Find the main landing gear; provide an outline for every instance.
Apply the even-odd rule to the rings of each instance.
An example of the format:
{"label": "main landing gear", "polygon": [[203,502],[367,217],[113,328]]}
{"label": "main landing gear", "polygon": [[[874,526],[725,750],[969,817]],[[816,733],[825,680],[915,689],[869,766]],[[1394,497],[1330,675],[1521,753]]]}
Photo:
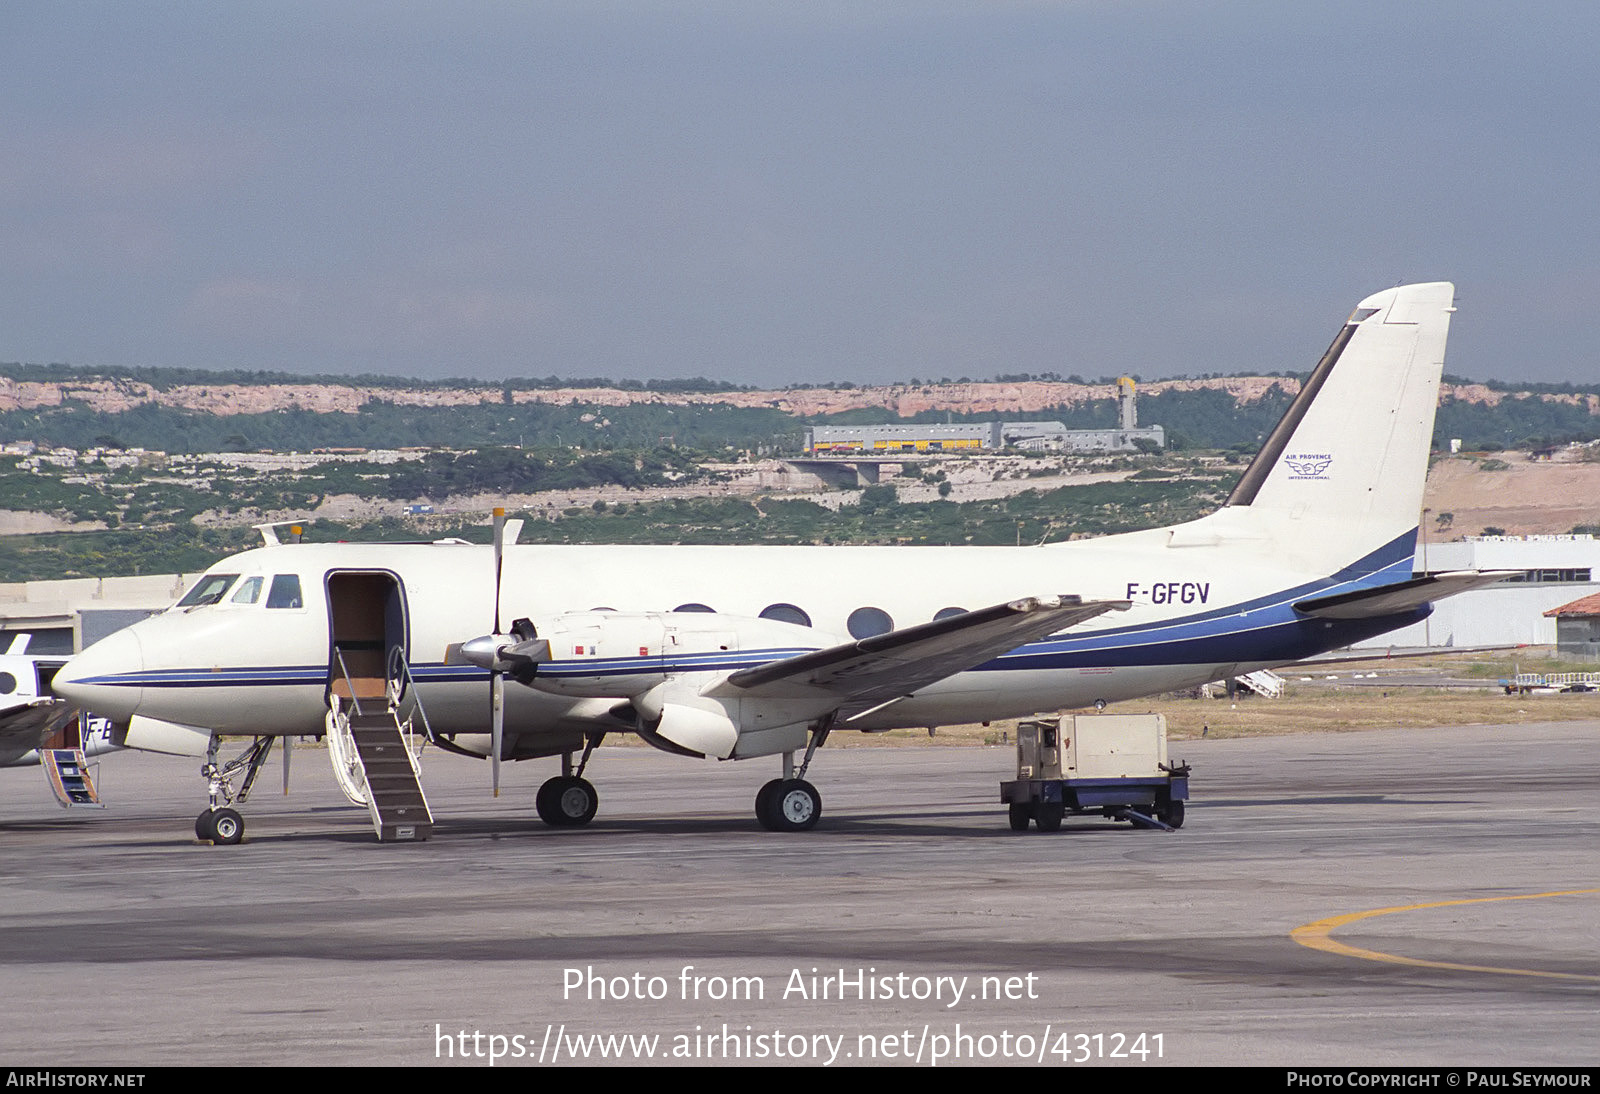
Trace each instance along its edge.
{"label": "main landing gear", "polygon": [[[217,735],[210,738],[206,762],[200,772],[208,781],[209,808],[196,819],[194,831],[198,840],[219,845],[233,845],[241,842],[244,834],[244,824],[241,814],[230,806],[236,801],[241,804],[247,800],[251,787],[272,749],[275,737],[258,737],[237,757],[222,764],[217,763],[221,740]],[[232,779],[244,772],[243,782],[235,793]]]}
{"label": "main landing gear", "polygon": [[755,811],[758,822],[767,830],[794,832],[811,830],[820,819],[822,811],[821,797],[816,788],[803,778],[817,749],[825,742],[830,726],[826,724],[814,731],[799,770],[794,770],[794,752],[784,752],[782,758],[783,776],[764,784],[756,796]]}
{"label": "main landing gear", "polygon": [[544,782],[537,793],[535,805],[539,816],[546,824],[556,827],[580,827],[589,823],[597,813],[598,795],[594,786],[582,776],[594,749],[606,735],[603,731],[588,734],[585,748],[575,771],[570,752],[562,756],[562,774]]}

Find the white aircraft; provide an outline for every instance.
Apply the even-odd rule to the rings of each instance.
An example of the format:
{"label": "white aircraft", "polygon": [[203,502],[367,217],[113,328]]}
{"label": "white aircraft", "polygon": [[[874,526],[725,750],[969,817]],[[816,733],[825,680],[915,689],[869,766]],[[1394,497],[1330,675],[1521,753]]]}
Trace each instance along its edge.
{"label": "white aircraft", "polygon": [[85,757],[117,750],[110,721],[103,719],[79,719],[79,709],[51,694],[50,683],[69,658],[27,653],[33,635],[19,632],[0,656],[0,767],[43,765],[52,791],[63,807],[101,804]]}
{"label": "white aircraft", "polygon": [[607,733],[632,732],[664,750],[719,760],[782,756],[782,776],[763,787],[755,811],[766,828],[800,830],[817,823],[821,798],[803,774],[829,732],[966,723],[1125,700],[1292,662],[1421,620],[1435,599],[1500,577],[1475,573],[1414,576],[1413,554],[1454,286],[1438,282],[1388,289],[1360,302],[1220,511],[1176,527],[1031,547],[516,546],[497,520],[494,543],[318,544],[270,542],[215,564],[174,608],[97,642],[56,677],[57,691],[128,726],[127,744],[170,748],[174,736],[210,745],[212,802],[195,827],[201,837],[232,843],[243,829],[237,812],[217,805],[233,793],[214,757],[220,735],[256,738],[240,765],[253,777],[275,736],[338,734],[338,717],[410,702],[425,710],[427,737],[451,751],[493,757],[497,789],[499,760],[562,756],[562,772],[538,791],[538,813],[552,824],[586,824],[598,800],[583,772],[595,743]]}

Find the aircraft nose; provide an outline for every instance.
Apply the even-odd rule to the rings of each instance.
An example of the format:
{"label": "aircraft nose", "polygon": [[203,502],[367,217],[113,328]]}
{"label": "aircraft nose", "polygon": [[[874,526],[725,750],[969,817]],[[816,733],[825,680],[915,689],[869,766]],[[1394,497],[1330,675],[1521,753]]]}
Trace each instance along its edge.
{"label": "aircraft nose", "polygon": [[126,720],[136,712],[143,698],[142,674],[145,662],[141,641],[133,628],[127,628],[100,640],[68,662],[55,676],[51,686],[56,693],[86,710],[116,720]]}

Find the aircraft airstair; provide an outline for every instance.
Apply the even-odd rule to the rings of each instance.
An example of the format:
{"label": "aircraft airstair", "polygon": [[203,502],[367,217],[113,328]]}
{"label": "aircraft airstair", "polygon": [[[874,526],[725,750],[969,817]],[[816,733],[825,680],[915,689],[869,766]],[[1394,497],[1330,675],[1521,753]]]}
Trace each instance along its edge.
{"label": "aircraft airstair", "polygon": [[1284,678],[1271,670],[1264,669],[1235,677],[1239,685],[1259,695],[1269,698],[1277,698],[1283,695],[1285,683]]}
{"label": "aircraft airstair", "polygon": [[[368,697],[364,705],[358,696],[331,693],[326,721],[328,746],[337,783],[351,802],[367,806],[379,841],[424,841],[432,835],[433,821],[422,787],[412,719],[420,716],[427,723],[419,702],[412,702],[409,714],[399,701],[404,688],[396,680],[390,684],[383,699]],[[400,679],[409,683],[409,675],[402,662]]]}
{"label": "aircraft airstair", "polygon": [[51,789],[58,802],[65,808],[80,806],[105,808],[98,795],[90,768],[82,748],[46,748],[41,751],[41,757]]}
{"label": "aircraft airstair", "polygon": [[390,713],[380,714],[356,714],[350,718],[350,731],[365,779],[369,809],[380,841],[425,840],[431,835],[433,821],[420,782],[416,761],[406,743],[398,720]]}

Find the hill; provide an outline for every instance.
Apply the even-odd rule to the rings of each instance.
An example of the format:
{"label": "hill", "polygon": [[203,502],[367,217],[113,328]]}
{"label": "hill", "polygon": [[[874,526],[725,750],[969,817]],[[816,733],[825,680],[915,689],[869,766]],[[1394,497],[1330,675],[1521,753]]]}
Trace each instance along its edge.
{"label": "hill", "polygon": [[[84,368],[0,364],[0,442],[28,441],[53,446],[141,447],[171,452],[238,451],[302,451],[326,447],[428,445],[461,449],[483,444],[639,449],[665,443],[714,451],[730,447],[796,450],[806,423],[1009,418],[1055,418],[1083,428],[1116,424],[1110,383],[1052,380],[917,382],[876,387],[845,385],[755,391],[709,381],[634,384],[548,379],[434,382],[378,377],[296,379],[278,374],[204,373],[169,369],[117,376]],[[1443,387],[1436,440],[1458,439],[1474,450],[1600,438],[1600,393],[1457,381]],[[1154,381],[1139,385],[1141,422],[1166,426],[1175,447],[1253,447],[1300,388],[1294,377],[1232,376]]]}

